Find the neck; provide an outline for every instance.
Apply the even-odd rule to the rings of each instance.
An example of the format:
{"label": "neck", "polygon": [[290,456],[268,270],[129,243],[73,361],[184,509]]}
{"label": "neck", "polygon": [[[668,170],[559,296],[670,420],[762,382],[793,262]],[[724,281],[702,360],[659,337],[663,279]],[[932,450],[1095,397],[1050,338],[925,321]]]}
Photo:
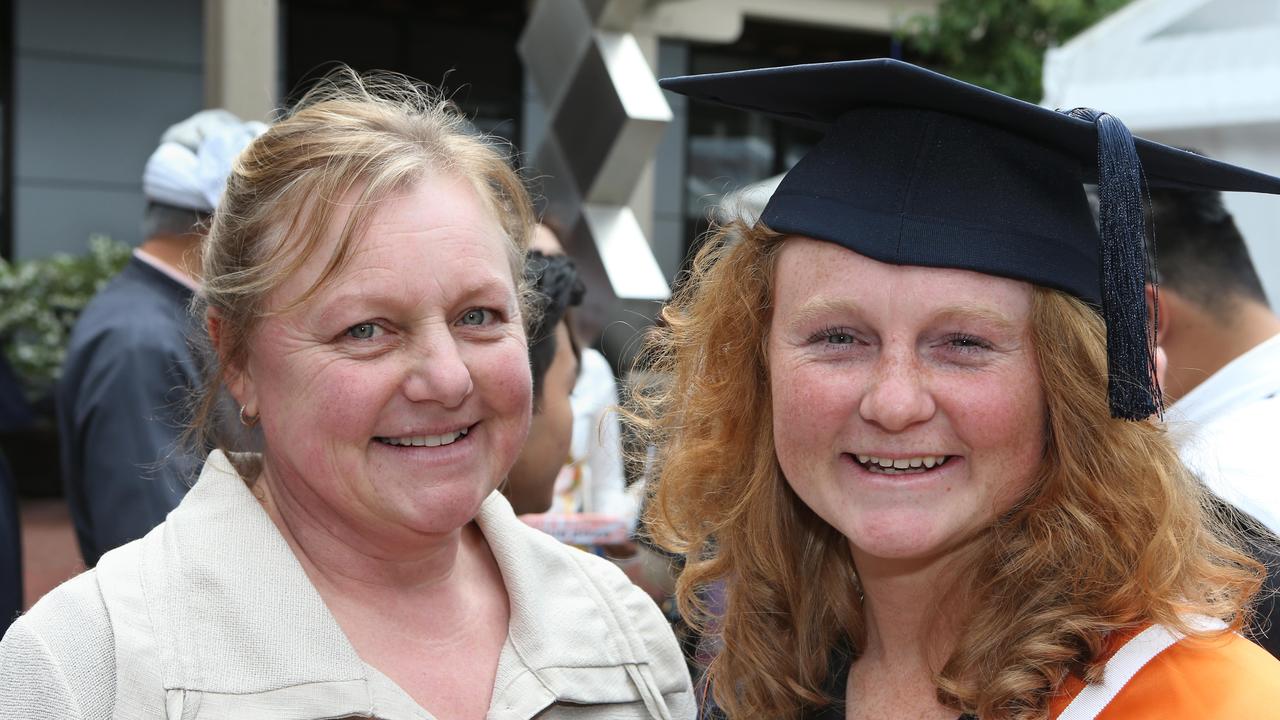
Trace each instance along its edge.
{"label": "neck", "polygon": [[466,564],[460,561],[477,540],[484,543],[477,529],[469,533],[466,527],[441,535],[377,527],[378,523],[358,523],[345,508],[336,508],[314,493],[305,482],[291,482],[287,473],[274,469],[268,461],[254,487],[266,511],[285,538],[322,595],[368,596],[372,593],[428,595],[453,584]]}
{"label": "neck", "polygon": [[196,283],[200,282],[201,253],[202,235],[198,233],[188,233],[181,235],[163,234],[150,236],[139,247],[144,251],[173,267]]}
{"label": "neck", "polygon": [[867,636],[860,659],[869,659],[892,666],[917,668],[924,671],[932,684],[932,675],[949,655],[954,641],[953,628],[957,609],[946,606],[950,598],[939,595],[954,583],[956,560],[950,556],[922,561],[901,561],[862,557],[854,550],[854,558],[864,595],[863,605]]}
{"label": "neck", "polygon": [[1170,361],[1166,379],[1166,391],[1173,401],[1182,397],[1241,355],[1280,333],[1280,319],[1267,305],[1251,300],[1241,300],[1232,308],[1230,321],[1225,321],[1214,314],[1198,308],[1180,310],[1181,319],[1176,330],[1167,334],[1164,344]]}
{"label": "neck", "polygon": [[925,561],[898,561],[864,557],[853,547],[853,555],[864,594],[863,607],[866,629],[864,648],[851,669],[846,691],[849,717],[858,719],[888,716],[951,719],[957,714],[937,701],[936,675],[950,655],[956,641],[957,620],[963,612],[963,607],[955,607],[961,596],[947,594],[963,565],[954,554]]}

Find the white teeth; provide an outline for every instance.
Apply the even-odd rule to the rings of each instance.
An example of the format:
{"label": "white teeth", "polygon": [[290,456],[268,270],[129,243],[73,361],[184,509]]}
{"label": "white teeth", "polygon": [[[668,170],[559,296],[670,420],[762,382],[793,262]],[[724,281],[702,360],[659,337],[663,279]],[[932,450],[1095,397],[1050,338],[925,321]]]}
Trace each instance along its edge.
{"label": "white teeth", "polygon": [[862,454],[856,454],[858,462],[872,469],[891,472],[930,469],[941,465],[950,457],[945,455],[933,456],[921,456],[909,458],[891,459]]}
{"label": "white teeth", "polygon": [[433,436],[418,436],[394,438],[386,437],[379,437],[378,440],[386,444],[397,446],[434,447],[451,444],[467,434],[467,428],[462,430]]}

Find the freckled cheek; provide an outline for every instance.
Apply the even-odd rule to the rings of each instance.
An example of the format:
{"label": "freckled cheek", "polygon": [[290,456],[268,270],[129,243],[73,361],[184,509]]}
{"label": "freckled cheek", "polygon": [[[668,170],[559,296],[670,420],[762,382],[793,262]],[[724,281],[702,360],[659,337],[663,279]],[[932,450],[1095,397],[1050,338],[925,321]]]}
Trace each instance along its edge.
{"label": "freckled cheek", "polygon": [[398,375],[394,371],[370,367],[332,367],[316,375],[304,386],[295,388],[295,402],[304,403],[308,409],[299,415],[309,416],[307,422],[311,427],[325,430],[324,435],[329,437],[365,438],[374,432],[379,418],[390,402],[399,385]]}
{"label": "freckled cheek", "polygon": [[780,368],[772,377],[773,417],[774,431],[779,457],[784,463],[801,462],[806,458],[814,458],[813,452],[834,449],[834,438],[847,426],[850,413],[856,411],[856,402],[851,396],[850,388],[834,381],[832,372],[795,368]]}
{"label": "freckled cheek", "polygon": [[828,427],[833,423],[843,425],[846,418],[858,410],[857,383],[855,379],[833,368],[817,366],[792,368],[773,378],[775,405],[781,404],[785,413],[801,424]]}
{"label": "freckled cheek", "polygon": [[326,425],[344,430],[349,433],[367,434],[381,411],[388,403],[397,384],[392,377],[371,378],[366,375],[337,373],[323,388],[315,388],[312,392],[319,392],[323,397],[318,400],[318,412]]}
{"label": "freckled cheek", "polygon": [[495,419],[512,428],[510,442],[517,450],[523,443],[527,434],[532,412],[532,382],[527,353],[521,344],[517,350],[499,348],[476,359],[473,366],[472,378],[477,392],[481,393],[483,401],[488,405]]}
{"label": "freckled cheek", "polygon": [[1038,383],[1004,383],[999,388],[988,384],[952,395],[948,403],[954,427],[960,432],[962,439],[972,450],[988,460],[988,467],[1008,479],[1029,480],[1038,465],[1044,446],[1045,406]]}

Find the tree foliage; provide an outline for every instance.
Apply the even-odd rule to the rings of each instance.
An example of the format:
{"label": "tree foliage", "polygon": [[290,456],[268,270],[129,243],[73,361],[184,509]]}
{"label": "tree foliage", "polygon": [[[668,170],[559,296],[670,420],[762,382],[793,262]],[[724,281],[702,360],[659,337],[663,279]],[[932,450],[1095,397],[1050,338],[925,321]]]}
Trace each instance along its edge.
{"label": "tree foliage", "polygon": [[1045,50],[1066,41],[1125,4],[1129,0],[940,0],[935,14],[912,17],[901,30],[900,37],[908,49],[923,57],[923,63],[954,77],[1031,102],[1039,102],[1043,95],[1041,76]]}
{"label": "tree foliage", "polygon": [[89,301],[127,262],[131,253],[129,246],[99,234],[89,239],[89,253],[82,255],[57,254],[51,257],[9,263],[0,257],[0,348],[19,377],[28,400],[34,401],[49,393],[59,374],[71,330],[80,312]]}

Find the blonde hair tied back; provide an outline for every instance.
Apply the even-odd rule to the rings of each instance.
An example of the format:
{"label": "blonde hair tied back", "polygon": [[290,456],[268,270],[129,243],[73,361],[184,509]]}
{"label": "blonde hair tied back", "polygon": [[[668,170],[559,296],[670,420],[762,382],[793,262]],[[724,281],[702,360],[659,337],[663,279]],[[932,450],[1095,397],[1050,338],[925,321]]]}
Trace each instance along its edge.
{"label": "blonde hair tied back", "polygon": [[[345,266],[377,202],[432,175],[448,175],[468,181],[498,220],[508,239],[512,275],[523,300],[528,294],[523,282],[523,257],[536,220],[523,181],[509,165],[501,141],[474,133],[463,115],[436,90],[398,74],[379,72],[362,75],[343,66],[328,75],[245,149],[237,159],[203,245],[203,286],[193,309],[199,317],[216,316],[220,328],[216,356],[207,348],[208,372],[194,405],[188,441],[200,448],[234,449],[241,440],[224,429],[232,425],[221,416],[220,390],[230,368],[243,367],[251,334],[265,314],[269,295],[314,255],[334,218],[351,205],[335,249],[316,283],[281,313],[303,303]],[[239,468],[248,479],[257,475],[255,466]]]}

